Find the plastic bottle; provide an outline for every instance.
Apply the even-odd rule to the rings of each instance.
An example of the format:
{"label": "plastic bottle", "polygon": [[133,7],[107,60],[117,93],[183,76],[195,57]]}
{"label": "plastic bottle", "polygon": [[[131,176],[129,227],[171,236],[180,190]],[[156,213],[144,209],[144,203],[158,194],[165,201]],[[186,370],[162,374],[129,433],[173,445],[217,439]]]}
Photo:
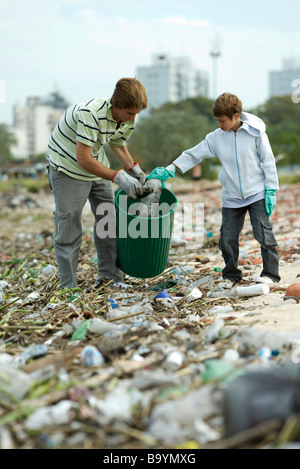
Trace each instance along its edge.
{"label": "plastic bottle", "polygon": [[46,355],[48,352],[48,346],[45,344],[34,344],[30,346],[21,353],[21,357],[22,357],[26,360],[28,360],[32,358],[37,358]]}
{"label": "plastic bottle", "polygon": [[171,271],[171,273],[173,273],[177,275],[185,275],[185,273],[193,274],[192,273],[194,272],[195,268],[189,265],[184,265],[182,266],[178,266]]}
{"label": "plastic bottle", "polygon": [[42,270],[42,274],[46,276],[54,275],[55,274],[57,269],[55,269],[57,268],[53,266],[49,264],[45,266]]}
{"label": "plastic bottle", "polygon": [[213,285],[214,283],[213,277],[211,276],[208,276],[201,278],[189,284],[189,288],[194,289],[192,288],[201,287],[208,287]]}

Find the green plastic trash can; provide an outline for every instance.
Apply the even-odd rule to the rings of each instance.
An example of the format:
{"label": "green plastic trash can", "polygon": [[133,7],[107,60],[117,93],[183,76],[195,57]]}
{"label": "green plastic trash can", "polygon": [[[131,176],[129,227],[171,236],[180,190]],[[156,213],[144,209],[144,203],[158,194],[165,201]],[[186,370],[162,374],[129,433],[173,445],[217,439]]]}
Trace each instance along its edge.
{"label": "green plastic trash can", "polygon": [[143,199],[128,200],[125,192],[121,188],[117,193],[115,199],[117,223],[117,246],[120,270],[133,277],[140,278],[149,278],[157,276],[164,271],[167,265],[170,246],[175,211],[177,206],[177,197],[169,190],[164,187],[159,202],[157,216],[151,217],[145,217],[128,214],[128,211],[131,205],[140,203]]}

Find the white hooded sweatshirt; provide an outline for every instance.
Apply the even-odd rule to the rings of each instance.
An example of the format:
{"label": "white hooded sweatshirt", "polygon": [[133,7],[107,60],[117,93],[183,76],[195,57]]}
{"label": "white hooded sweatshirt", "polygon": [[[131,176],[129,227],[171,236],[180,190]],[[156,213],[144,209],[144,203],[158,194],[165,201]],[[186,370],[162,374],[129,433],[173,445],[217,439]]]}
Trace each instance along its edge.
{"label": "white hooded sweatshirt", "polygon": [[194,147],[185,151],[173,162],[177,167],[181,173],[185,173],[196,165],[203,162],[207,158],[212,158],[217,156],[223,166],[219,174],[219,179],[223,187],[222,193],[222,197],[229,198],[245,199],[250,196],[265,190],[265,186],[274,189],[279,189],[278,176],[274,157],[266,131],[266,127],[263,121],[253,114],[242,112],[241,116],[242,126],[238,129],[236,133],[232,130],[225,131],[218,129],[208,134],[205,139]]}

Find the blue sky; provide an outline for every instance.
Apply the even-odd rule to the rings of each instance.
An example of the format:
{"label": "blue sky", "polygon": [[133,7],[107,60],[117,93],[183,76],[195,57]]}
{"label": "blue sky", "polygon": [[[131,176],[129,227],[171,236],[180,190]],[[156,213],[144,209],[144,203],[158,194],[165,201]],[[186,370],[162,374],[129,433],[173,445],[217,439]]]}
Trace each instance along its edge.
{"label": "blue sky", "polygon": [[269,97],[269,70],[281,70],[283,58],[300,57],[299,0],[253,1],[249,2],[194,0],[149,0],[145,2],[133,0],[106,2],[100,0],[17,0],[0,3],[0,122],[12,124],[12,108],[14,104],[24,105],[28,96],[47,96],[56,86],[71,104],[97,96],[110,96],[117,80],[123,76],[134,76],[138,65],[150,65],[154,53],[168,53],[174,57],[188,55],[195,67],[212,73],[212,60],[209,53],[215,37],[219,38],[221,55],[218,61],[218,82],[217,95],[226,90],[237,94],[247,109],[262,103]]}

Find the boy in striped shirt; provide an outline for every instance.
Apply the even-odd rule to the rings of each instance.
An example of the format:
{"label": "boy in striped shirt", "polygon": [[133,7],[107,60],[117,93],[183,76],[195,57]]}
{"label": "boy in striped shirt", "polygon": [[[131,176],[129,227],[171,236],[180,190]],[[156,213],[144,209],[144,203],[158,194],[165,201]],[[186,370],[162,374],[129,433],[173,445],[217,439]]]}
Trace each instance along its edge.
{"label": "boy in striped shirt", "polygon": [[[100,286],[104,279],[113,279],[117,284],[123,282],[123,276],[118,266],[116,236],[99,236],[97,226],[103,216],[97,208],[102,204],[114,204],[113,182],[120,186],[130,198],[137,198],[144,194],[145,175],[138,163],[134,162],[126,146],[126,142],[134,130],[138,113],[147,107],[147,97],[145,89],[141,83],[134,78],[122,78],[117,83],[111,99],[98,98],[72,106],[61,116],[49,140],[47,159],[49,163],[49,183],[55,199],[55,208],[54,215],[55,229],[53,237],[61,288],[72,288],[77,286],[76,272],[82,237],[81,214],[86,201],[89,200],[95,219],[94,228],[94,239],[98,260],[98,273],[97,285]],[[111,170],[104,148],[105,143],[109,145],[125,168],[118,171]]]}

